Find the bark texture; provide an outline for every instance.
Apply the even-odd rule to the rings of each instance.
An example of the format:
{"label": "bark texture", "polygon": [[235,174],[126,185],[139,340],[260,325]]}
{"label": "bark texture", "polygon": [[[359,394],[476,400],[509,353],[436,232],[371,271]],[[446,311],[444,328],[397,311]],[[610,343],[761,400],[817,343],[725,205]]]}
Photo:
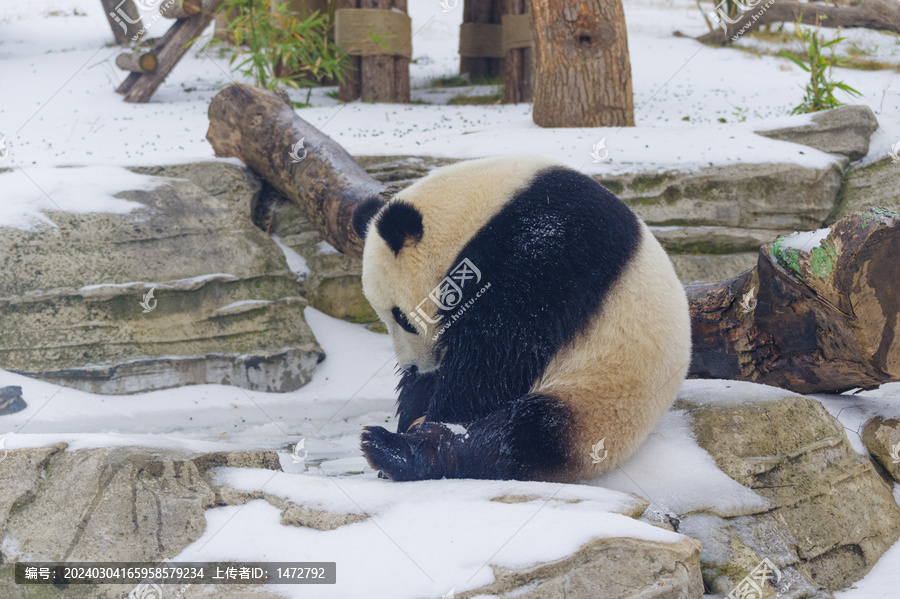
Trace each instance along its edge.
{"label": "bark texture", "polygon": [[620,0],[588,2],[577,0],[547,0],[543,2],[532,2],[532,28],[534,39],[534,100],[533,121],[541,127],[573,127],[634,126],[634,116],[631,72],[623,7]]}
{"label": "bark texture", "polygon": [[833,225],[830,235],[816,248],[806,253],[782,246],[778,241],[762,246],[757,266],[734,278],[714,284],[687,284],[693,326],[694,354],[690,373],[692,377],[744,380],[781,387],[805,394],[875,387],[900,378],[900,244],[900,215],[877,207],[850,214]]}
{"label": "bark texture", "polygon": [[[301,206],[307,217],[331,245],[346,254],[359,257],[362,252],[362,242],[352,230],[350,219],[356,203],[374,194],[390,193],[391,189],[370,177],[341,146],[296,115],[284,97],[273,91],[240,84],[227,87],[214,98],[209,109],[210,126],[206,136],[218,156],[237,157],[284,195]],[[302,147],[295,146],[302,139]],[[298,163],[295,157],[303,157]]]}
{"label": "bark texture", "polygon": [[125,0],[125,2],[120,2],[120,0],[101,0],[106,16],[118,45],[127,45],[131,43],[133,37],[139,33],[143,28],[139,11],[132,0]]}

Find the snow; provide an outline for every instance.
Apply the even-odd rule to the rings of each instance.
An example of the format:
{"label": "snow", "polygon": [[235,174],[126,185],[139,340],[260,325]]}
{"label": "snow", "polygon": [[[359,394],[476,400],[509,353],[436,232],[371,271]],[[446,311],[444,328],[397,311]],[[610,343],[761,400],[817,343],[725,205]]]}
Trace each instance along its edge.
{"label": "snow", "polygon": [[795,232],[792,234],[781,237],[781,247],[785,249],[794,249],[805,252],[809,252],[821,245],[831,232],[831,227],[817,230],[805,232]]}
{"label": "snow", "polygon": [[[738,516],[765,511],[770,504],[767,500],[735,481],[719,470],[710,454],[698,446],[691,430],[690,419],[684,412],[670,411],[632,457],[610,472],[591,482],[605,488],[635,493],[648,498],[653,502],[647,512],[678,515],[698,511],[711,511],[724,517]],[[682,388],[688,390],[696,381],[686,381]],[[727,395],[720,384],[717,390],[721,395]]]}
{"label": "snow", "polygon": [[157,178],[133,173],[123,168],[114,166],[89,166],[73,168],[30,168],[26,170],[18,169],[7,172],[0,172],[0,226],[32,230],[42,226],[56,226],[46,213],[56,211],[84,214],[101,212],[123,214],[145,206],[141,203],[113,197],[122,190],[153,190],[158,184]]}
{"label": "snow", "polygon": [[280,248],[284,255],[290,270],[297,276],[298,280],[303,279],[309,275],[310,271],[305,258],[294,250],[283,243],[279,236],[274,234],[270,236]]}

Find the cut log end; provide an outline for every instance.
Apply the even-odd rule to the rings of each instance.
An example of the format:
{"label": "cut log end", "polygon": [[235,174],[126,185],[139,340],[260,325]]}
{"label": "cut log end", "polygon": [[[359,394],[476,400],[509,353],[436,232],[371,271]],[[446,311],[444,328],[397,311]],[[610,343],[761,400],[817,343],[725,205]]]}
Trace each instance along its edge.
{"label": "cut log end", "polygon": [[189,18],[201,12],[201,0],[166,0],[160,7],[159,11],[161,16],[167,18],[176,19]]}
{"label": "cut log end", "polygon": [[143,73],[154,72],[158,66],[158,58],[154,53],[150,52],[141,53],[140,51],[135,53],[125,53],[121,54],[116,57],[116,64],[119,68],[130,72]]}

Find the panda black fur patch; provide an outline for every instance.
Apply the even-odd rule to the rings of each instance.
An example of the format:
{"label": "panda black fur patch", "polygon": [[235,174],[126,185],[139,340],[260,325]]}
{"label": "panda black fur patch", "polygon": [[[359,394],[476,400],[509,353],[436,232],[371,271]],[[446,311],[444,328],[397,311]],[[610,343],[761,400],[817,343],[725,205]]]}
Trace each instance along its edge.
{"label": "panda black fur patch", "polygon": [[378,195],[367,198],[358,204],[353,211],[351,219],[351,223],[354,230],[361,239],[365,239],[368,226],[371,220],[384,205],[385,203]]}
{"label": "panda black fur patch", "polygon": [[422,214],[411,204],[400,201],[393,201],[381,212],[376,222],[376,227],[379,234],[386,242],[396,256],[411,237],[415,243],[421,240],[424,233]]}

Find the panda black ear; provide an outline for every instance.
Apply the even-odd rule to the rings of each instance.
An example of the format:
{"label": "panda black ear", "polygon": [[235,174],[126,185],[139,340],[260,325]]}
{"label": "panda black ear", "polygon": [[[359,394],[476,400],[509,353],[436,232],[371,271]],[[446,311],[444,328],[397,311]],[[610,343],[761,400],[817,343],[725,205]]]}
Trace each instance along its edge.
{"label": "panda black ear", "polygon": [[357,204],[352,214],[351,221],[352,227],[360,238],[365,240],[367,230],[370,222],[377,212],[383,207],[385,203],[380,197],[376,195],[368,198]]}
{"label": "panda black ear", "polygon": [[421,240],[424,232],[422,214],[412,205],[402,201],[391,201],[380,214],[376,223],[377,231],[397,256],[410,237],[417,243]]}

